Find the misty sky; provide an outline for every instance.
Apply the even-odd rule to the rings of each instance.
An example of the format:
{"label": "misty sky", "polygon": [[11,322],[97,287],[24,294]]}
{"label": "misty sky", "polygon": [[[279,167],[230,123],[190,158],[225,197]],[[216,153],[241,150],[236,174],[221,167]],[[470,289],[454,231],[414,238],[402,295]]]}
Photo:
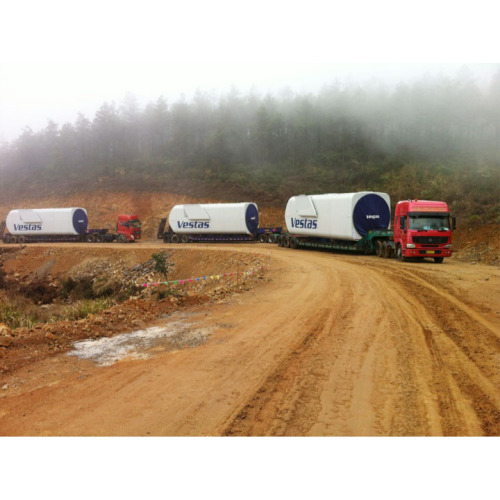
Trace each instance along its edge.
{"label": "misty sky", "polygon": [[[474,3],[474,11],[449,1],[419,2],[418,9],[401,6],[401,2],[389,0],[374,1],[354,0],[341,7],[337,1],[255,1],[251,3],[223,0],[170,2],[156,0],[84,2],[19,0],[2,8],[4,14],[0,36],[0,141],[15,139],[27,125],[35,132],[45,127],[49,119],[61,126],[66,122],[74,123],[79,111],[92,121],[97,110],[104,102],[114,101],[118,107],[127,93],[135,94],[141,107],[163,95],[171,104],[183,95],[189,100],[197,89],[218,95],[228,93],[233,86],[244,94],[253,89],[262,94],[289,88],[295,93],[314,92],[337,79],[345,83],[354,82],[365,85],[375,81],[394,85],[401,81],[410,82],[425,75],[456,77],[463,64],[470,68],[479,84],[487,82],[499,65],[464,62],[494,60],[498,44],[493,2],[479,0]],[[404,63],[375,63],[388,60],[409,61]],[[348,61],[371,61],[356,64]]]}

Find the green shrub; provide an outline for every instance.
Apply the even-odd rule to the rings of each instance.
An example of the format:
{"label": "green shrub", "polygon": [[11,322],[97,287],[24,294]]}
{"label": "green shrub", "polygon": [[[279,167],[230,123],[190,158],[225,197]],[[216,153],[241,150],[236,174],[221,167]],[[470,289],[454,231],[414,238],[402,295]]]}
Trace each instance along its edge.
{"label": "green shrub", "polygon": [[168,261],[168,255],[163,251],[155,254],[152,254],[152,258],[154,263],[154,270],[162,275],[166,278],[168,277],[168,273],[172,263]]}
{"label": "green shrub", "polygon": [[93,283],[90,278],[83,278],[76,280],[69,278],[63,282],[62,287],[61,293],[64,299],[68,299],[70,298],[74,300],[90,299],[94,298]]}

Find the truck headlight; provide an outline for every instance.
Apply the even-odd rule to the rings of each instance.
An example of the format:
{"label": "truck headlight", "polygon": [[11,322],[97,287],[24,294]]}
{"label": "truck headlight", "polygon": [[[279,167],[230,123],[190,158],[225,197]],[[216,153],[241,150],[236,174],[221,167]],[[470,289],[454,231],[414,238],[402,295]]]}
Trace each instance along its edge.
{"label": "truck headlight", "polygon": [[443,248],[450,249],[454,246],[452,244],[448,244]]}
{"label": "truck headlight", "polygon": [[412,243],[408,243],[406,246],[406,248],[411,249],[415,249],[416,247],[416,245]]}

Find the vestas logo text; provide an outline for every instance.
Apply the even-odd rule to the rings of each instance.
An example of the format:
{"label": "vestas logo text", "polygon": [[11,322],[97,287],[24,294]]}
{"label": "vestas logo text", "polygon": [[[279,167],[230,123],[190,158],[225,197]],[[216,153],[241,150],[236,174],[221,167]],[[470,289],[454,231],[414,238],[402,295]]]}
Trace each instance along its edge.
{"label": "vestas logo text", "polygon": [[14,224],[14,230],[17,231],[41,231],[42,229],[42,225],[40,224]]}
{"label": "vestas logo text", "polygon": [[208,222],[197,221],[191,222],[183,222],[177,221],[178,229],[209,229],[210,227],[210,223]]}
{"label": "vestas logo text", "polygon": [[311,229],[317,229],[317,222],[316,220],[308,219],[301,219],[291,218],[291,222],[292,228]]}
{"label": "vestas logo text", "polygon": [[377,215],[366,215],[366,218],[369,219],[380,219],[380,215],[376,214]]}

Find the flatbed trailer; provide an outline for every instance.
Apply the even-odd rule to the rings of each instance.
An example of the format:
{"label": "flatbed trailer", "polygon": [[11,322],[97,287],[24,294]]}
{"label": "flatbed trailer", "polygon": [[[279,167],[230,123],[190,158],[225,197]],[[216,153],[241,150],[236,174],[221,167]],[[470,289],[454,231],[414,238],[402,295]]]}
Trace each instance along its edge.
{"label": "flatbed trailer", "polygon": [[198,233],[189,233],[177,234],[169,227],[166,232],[165,229],[167,222],[167,218],[161,218],[157,235],[157,239],[161,239],[166,243],[209,243],[246,242],[275,243],[278,236],[282,232],[282,227],[268,227],[258,228],[250,234],[220,234]]}
{"label": "flatbed trailer", "polygon": [[[136,241],[141,238],[142,233],[140,220],[134,215],[119,214],[117,221],[116,231],[112,232],[106,228],[89,229],[86,209],[29,209],[11,211],[7,217],[13,214],[13,222],[4,221],[0,222],[0,240],[7,244],[12,243],[18,243],[23,244],[27,243],[76,242],[101,243],[118,241],[116,242],[123,243]],[[53,219],[62,212],[67,213],[71,210],[75,210],[81,219],[75,228],[75,220],[71,221],[73,231],[68,231],[68,219],[62,222],[67,224],[59,231],[61,227],[53,224]],[[26,215],[32,220],[37,219],[36,223],[24,222],[21,217]],[[48,224],[50,229],[42,231],[44,224]],[[21,212],[22,216],[17,215]]]}
{"label": "flatbed trailer", "polygon": [[78,242],[101,243],[117,241],[121,242],[128,241],[118,234],[110,233],[108,229],[90,229],[85,234],[77,235],[59,235],[55,234],[51,235],[17,235],[5,234],[5,231],[0,229],[0,238],[5,244],[17,243],[22,244],[26,243],[65,242]]}
{"label": "flatbed trailer", "polygon": [[432,258],[435,263],[442,263],[446,257],[452,257],[452,232],[456,227],[456,219],[450,215],[448,205],[442,201],[413,199],[400,201],[396,204],[394,222],[391,229],[390,197],[387,193],[360,192],[338,194],[332,193],[321,195],[301,195],[290,198],[285,211],[285,218],[288,232],[282,233],[277,240],[279,246],[291,248],[303,248],[371,254],[386,258],[396,256],[400,261]]}
{"label": "flatbed trailer", "polygon": [[328,251],[338,251],[368,254],[375,254],[381,257],[390,258],[394,252],[393,230],[371,230],[358,241],[349,241],[333,240],[325,238],[314,238],[306,236],[301,236],[288,233],[282,233],[277,238],[277,246],[298,249],[296,248],[312,249]]}

